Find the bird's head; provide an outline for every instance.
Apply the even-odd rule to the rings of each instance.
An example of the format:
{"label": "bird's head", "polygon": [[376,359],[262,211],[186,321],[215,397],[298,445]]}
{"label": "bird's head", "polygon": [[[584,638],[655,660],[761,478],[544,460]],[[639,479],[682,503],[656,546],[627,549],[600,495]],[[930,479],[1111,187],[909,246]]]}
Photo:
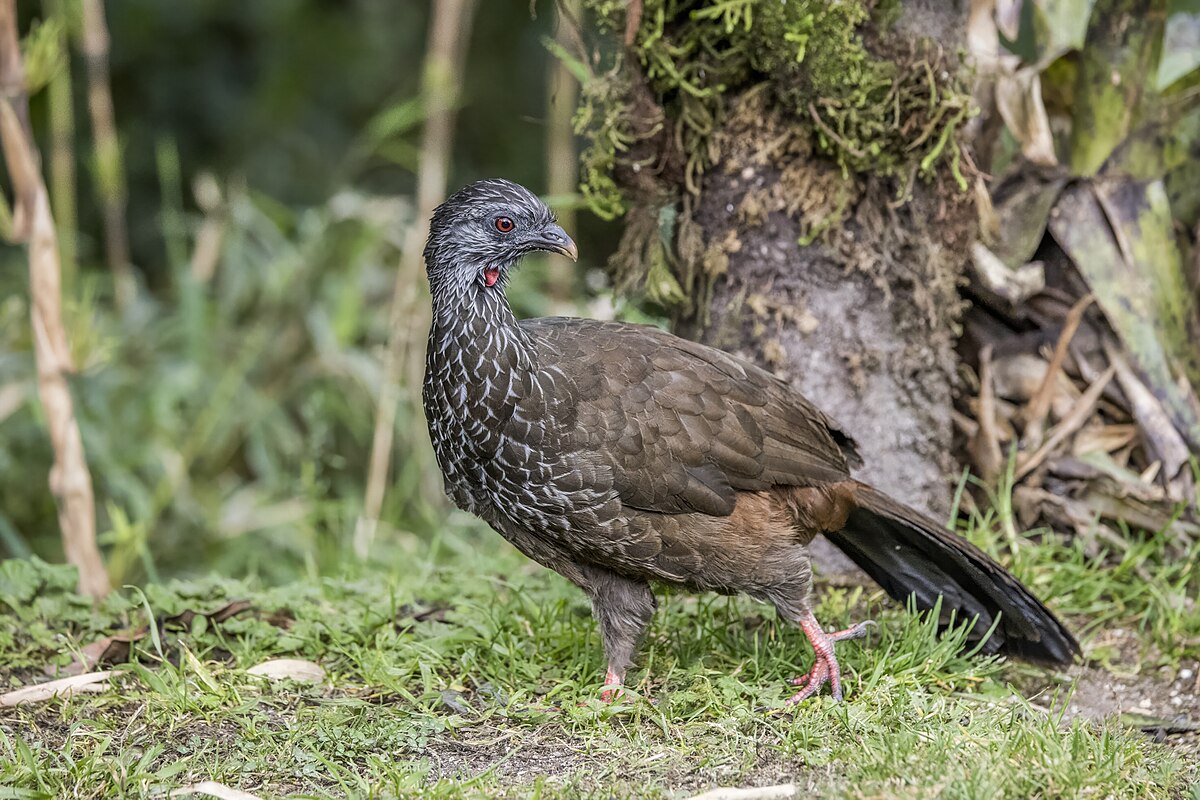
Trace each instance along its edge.
{"label": "bird's head", "polygon": [[577,256],[577,246],[558,224],[552,212],[531,192],[518,184],[502,179],[488,179],[473,183],[459,190],[436,209],[431,219],[429,235],[424,253],[431,285],[450,285],[463,289],[475,284],[483,288],[500,290],[510,268],[526,254],[536,251],[547,251],[565,255],[574,260]]}

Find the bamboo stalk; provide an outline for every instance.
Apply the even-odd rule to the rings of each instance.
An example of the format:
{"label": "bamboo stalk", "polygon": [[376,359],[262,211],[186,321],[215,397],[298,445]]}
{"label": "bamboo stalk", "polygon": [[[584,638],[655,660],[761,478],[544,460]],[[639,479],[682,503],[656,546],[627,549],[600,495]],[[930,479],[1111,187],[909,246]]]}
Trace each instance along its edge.
{"label": "bamboo stalk", "polygon": [[409,392],[408,401],[413,417],[412,430],[424,431],[422,406],[419,400],[424,344],[429,323],[427,291],[422,275],[422,250],[431,214],[446,194],[456,108],[461,89],[463,69],[476,0],[439,0],[433,4],[422,76],[422,93],[426,104],[416,198],[416,216],[406,233],[389,316],[389,342],[384,357],[384,370],[372,443],[363,512],[356,526],[353,545],[359,557],[366,558],[375,537],[391,465],[397,407],[401,399],[401,379]]}
{"label": "bamboo stalk", "polygon": [[109,82],[108,59],[110,40],[105,18],[103,0],[82,0],[82,47],[87,74],[88,102],[95,150],[96,176],[104,222],[106,259],[114,277],[116,300],[119,307],[125,307],[133,300],[135,291],[125,219],[126,191],[122,160]]}
{"label": "bamboo stalk", "polygon": [[80,592],[94,596],[104,596],[110,587],[96,541],[94,495],[66,375],[74,369],[62,316],[60,256],[47,190],[39,170],[39,158],[28,122],[28,106],[17,34],[15,0],[0,0],[0,114],[0,139],[14,194],[13,239],[27,245],[30,270],[31,320],[38,377],[38,389],[55,457],[48,481],[56,502],[66,558],[79,569]]}
{"label": "bamboo stalk", "polygon": [[[573,121],[578,95],[578,83],[564,64],[558,58],[551,58],[548,79],[547,139],[547,193],[552,197],[564,197],[577,192],[579,166]],[[576,272],[574,266],[560,259],[553,259],[547,276],[548,294],[557,301],[567,301],[573,294]],[[569,33],[569,18],[577,18],[580,12],[580,0],[561,0],[559,8],[559,22],[555,38],[564,49],[569,49],[572,43]],[[576,236],[576,215],[573,206],[559,212],[560,223],[571,236]]]}
{"label": "bamboo stalk", "polygon": [[77,266],[77,185],[74,147],[75,127],[71,71],[70,22],[63,0],[43,0],[43,7],[48,16],[58,21],[63,26],[60,41],[62,64],[48,85],[49,139],[49,162],[51,206],[57,226],[64,292],[71,295]]}

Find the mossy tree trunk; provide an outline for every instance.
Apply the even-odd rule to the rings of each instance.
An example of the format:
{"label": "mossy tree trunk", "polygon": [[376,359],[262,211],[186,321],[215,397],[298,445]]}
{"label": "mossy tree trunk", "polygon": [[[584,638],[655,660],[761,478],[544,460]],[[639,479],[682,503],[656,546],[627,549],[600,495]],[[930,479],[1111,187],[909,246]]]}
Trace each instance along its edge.
{"label": "mossy tree trunk", "polygon": [[[680,332],[750,356],[786,376],[858,439],[867,462],[861,476],[912,504],[940,515],[949,506],[953,418],[964,435],[960,455],[988,482],[997,481],[1015,448],[1013,498],[1024,525],[1067,523],[1087,531],[1099,516],[1158,531],[1195,504],[1192,458],[1200,451],[1200,364],[1195,347],[1200,304],[1184,270],[1197,249],[1200,127],[1200,10],[1181,0],[1077,0],[947,3],[930,0],[640,0],[583,0],[603,32],[624,45],[612,62],[583,55],[574,66],[587,73],[577,125],[591,142],[582,159],[583,193],[600,215],[625,214],[625,235],[613,265],[617,289],[669,309]],[[960,282],[976,302],[960,340]],[[960,365],[965,377],[954,418],[951,404]],[[969,70],[956,60],[967,49],[975,62]],[[982,108],[981,125],[967,123]]]}
{"label": "mossy tree trunk", "polygon": [[[968,163],[957,142],[972,108],[956,49],[965,37],[966,9],[954,3],[680,2],[647,0],[623,63],[586,86],[580,119],[593,144],[584,158],[585,189],[595,209],[627,212],[625,238],[613,264],[619,291],[639,291],[672,311],[679,332],[755,359],[789,380],[858,439],[866,464],[858,476],[912,504],[942,516],[948,509],[952,481],[951,424],[959,282],[974,234]],[[620,32],[627,26],[604,2],[592,2],[600,22]]]}
{"label": "mossy tree trunk", "polygon": [[709,319],[685,325],[680,332],[754,359],[784,377],[839,422],[858,441],[865,464],[856,475],[910,504],[940,516],[948,511],[953,469],[951,409],[956,362],[954,344],[958,301],[956,287],[967,244],[959,202],[946,205],[936,189],[919,185],[905,207],[891,208],[893,186],[889,180],[867,178],[864,194],[853,204],[838,241],[798,245],[805,222],[776,207],[760,217],[748,217],[742,210],[761,191],[785,197],[806,187],[789,183],[788,172],[810,168],[811,155],[795,154],[779,163],[747,166],[732,174],[719,170],[706,178],[696,214],[707,242],[737,242],[725,274],[715,283]]}

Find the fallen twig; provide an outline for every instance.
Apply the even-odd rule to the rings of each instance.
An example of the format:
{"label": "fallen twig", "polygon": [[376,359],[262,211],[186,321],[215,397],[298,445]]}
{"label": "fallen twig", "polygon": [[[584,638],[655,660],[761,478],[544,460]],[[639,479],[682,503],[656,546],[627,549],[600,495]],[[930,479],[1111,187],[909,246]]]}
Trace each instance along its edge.
{"label": "fallen twig", "polygon": [[992,347],[988,344],[980,352],[979,379],[980,383],[977,418],[978,426],[974,435],[970,437],[969,444],[970,453],[977,469],[985,480],[992,481],[999,475],[1004,465],[1004,457],[1000,446],[995,417],[996,409],[991,365],[992,355]]}
{"label": "fallen twig", "polygon": [[1056,381],[1067,355],[1069,345],[1081,322],[1084,314],[1095,298],[1089,293],[1076,302],[1069,311],[1066,317],[1047,370],[1040,385],[1027,406],[1026,423],[1023,433],[1023,438],[1029,447],[1037,449],[1042,443],[1045,422],[1050,406]]}
{"label": "fallen twig", "polygon": [[1048,439],[1026,460],[1019,464],[1013,480],[1021,480],[1039,466],[1056,447],[1085,423],[1093,410],[1101,394],[1115,373],[1115,368],[1110,366],[1080,397],[1070,413],[1053,431]]}

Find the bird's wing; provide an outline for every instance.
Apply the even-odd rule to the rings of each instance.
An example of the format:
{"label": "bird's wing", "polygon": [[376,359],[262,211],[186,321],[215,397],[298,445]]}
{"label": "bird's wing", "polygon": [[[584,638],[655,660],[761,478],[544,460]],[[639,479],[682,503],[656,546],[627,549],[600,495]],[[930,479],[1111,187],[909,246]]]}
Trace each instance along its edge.
{"label": "bird's wing", "polygon": [[700,512],[725,516],[733,512],[736,490],[756,490],[778,485],[812,486],[848,478],[848,461],[858,461],[853,441],[806,399],[770,373],[722,351],[645,326],[569,318],[541,318],[520,323],[537,347],[542,368],[554,367],[568,378],[572,397],[560,413],[573,415],[575,447],[600,456],[613,473],[615,490],[627,507],[666,513]]}

